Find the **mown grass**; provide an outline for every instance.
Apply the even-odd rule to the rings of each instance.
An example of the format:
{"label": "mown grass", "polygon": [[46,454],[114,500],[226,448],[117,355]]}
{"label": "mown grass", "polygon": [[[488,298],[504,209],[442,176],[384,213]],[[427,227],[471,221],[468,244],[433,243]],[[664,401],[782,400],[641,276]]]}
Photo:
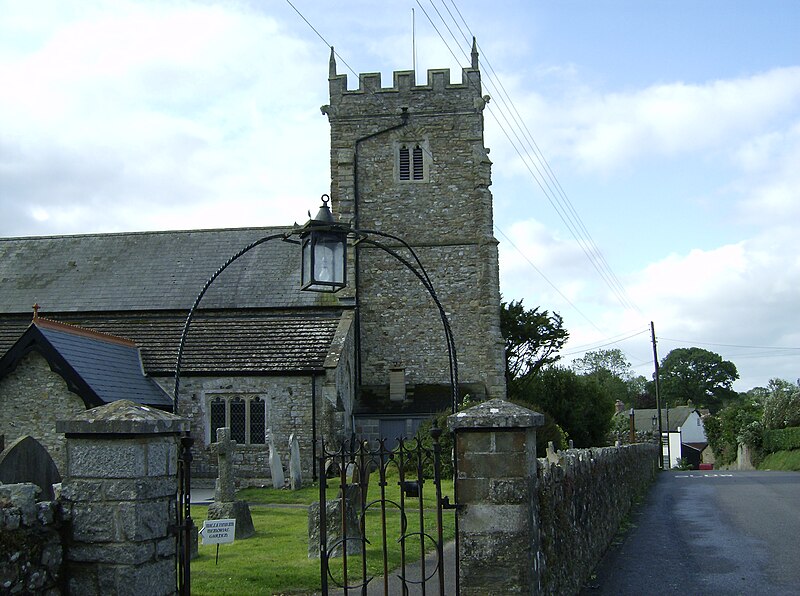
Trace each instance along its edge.
{"label": "mown grass", "polygon": [[[307,506],[319,498],[319,485],[314,485],[297,491],[266,489],[247,489],[239,492],[239,498],[249,501],[256,533],[253,538],[221,545],[219,551],[219,563],[215,565],[216,545],[200,545],[198,558],[192,561],[192,592],[197,595],[282,594],[309,594],[320,590],[320,559],[308,559],[308,521]],[[383,576],[382,528],[379,511],[375,505],[367,514],[367,566],[369,575]],[[388,507],[386,523],[388,570],[396,569],[401,563],[400,533],[401,517],[397,508]],[[425,508],[425,531],[435,536],[435,510],[429,509],[435,501],[435,488],[431,481],[423,486],[423,504]],[[405,498],[409,526],[407,532],[419,532],[417,513],[419,500],[415,498]],[[407,562],[418,560],[421,555],[419,536],[413,536],[405,540]],[[400,492],[396,475],[387,478],[386,498],[400,503]],[[447,541],[454,536],[454,522],[452,511],[446,511],[444,518],[444,537]],[[361,572],[361,556],[347,555],[349,575]],[[367,501],[378,499],[380,495],[377,476],[372,474]],[[192,511],[195,522],[199,528],[207,516],[207,507],[194,506]],[[330,560],[334,577],[342,583],[341,558]],[[337,495],[338,480],[328,480],[327,496],[329,500]],[[452,497],[452,481],[444,481],[442,491]],[[426,550],[431,551],[435,544],[425,538]],[[279,506],[293,504],[304,506],[297,508]]]}
{"label": "mown grass", "polygon": [[780,451],[767,455],[758,466],[758,469],[765,470],[800,471],[800,450],[794,450],[790,451]]}

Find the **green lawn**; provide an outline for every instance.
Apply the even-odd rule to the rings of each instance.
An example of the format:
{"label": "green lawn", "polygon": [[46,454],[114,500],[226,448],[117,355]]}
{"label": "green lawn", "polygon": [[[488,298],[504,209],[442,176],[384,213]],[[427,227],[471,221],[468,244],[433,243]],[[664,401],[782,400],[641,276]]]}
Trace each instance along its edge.
{"label": "green lawn", "polygon": [[[318,499],[319,487],[315,485],[298,491],[267,489],[247,489],[239,492],[239,497],[253,504],[250,508],[257,534],[253,538],[219,546],[219,563],[215,565],[216,545],[200,545],[198,558],[192,561],[192,593],[197,595],[280,594],[308,594],[320,589],[320,559],[308,559],[308,518],[306,508],[273,507],[268,505],[300,504],[305,506]],[[371,543],[367,549],[367,566],[369,575],[383,575],[380,514],[376,511],[367,514],[367,536]],[[400,566],[401,554],[398,538],[400,534],[400,515],[395,511],[387,515],[388,566],[390,570]],[[426,510],[434,501],[434,487],[432,481],[424,485],[423,500],[425,507],[426,531],[435,535],[435,510]],[[415,498],[406,498],[409,532],[419,531],[417,518],[411,513],[417,511],[419,501]],[[421,553],[419,537],[406,539],[406,561],[417,560]],[[386,497],[399,503],[400,493],[396,476],[387,480]],[[452,511],[446,511],[444,523],[445,540],[451,539],[455,533]],[[194,520],[199,528],[207,515],[207,507],[196,506],[191,509]],[[379,498],[378,478],[373,474],[368,495],[369,501]],[[360,557],[350,555],[347,569],[361,571]],[[330,560],[334,575],[341,581],[341,558]],[[338,481],[328,480],[328,498],[335,496]],[[452,498],[452,481],[443,482],[443,492]],[[430,542],[428,551],[435,546]]]}

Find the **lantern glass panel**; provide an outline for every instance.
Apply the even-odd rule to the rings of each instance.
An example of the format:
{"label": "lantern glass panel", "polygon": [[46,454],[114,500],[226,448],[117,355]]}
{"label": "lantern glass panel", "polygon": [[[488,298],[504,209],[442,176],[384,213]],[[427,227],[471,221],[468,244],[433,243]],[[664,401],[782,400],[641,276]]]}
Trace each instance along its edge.
{"label": "lantern glass panel", "polygon": [[345,286],[345,273],[346,237],[341,234],[325,232],[313,231],[302,241],[302,289],[307,290],[325,292],[335,292]]}

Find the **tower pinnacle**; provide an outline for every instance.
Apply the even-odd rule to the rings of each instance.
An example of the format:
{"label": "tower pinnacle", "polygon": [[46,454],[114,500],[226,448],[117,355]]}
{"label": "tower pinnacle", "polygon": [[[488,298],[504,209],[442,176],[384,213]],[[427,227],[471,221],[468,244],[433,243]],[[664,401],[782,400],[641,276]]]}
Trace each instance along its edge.
{"label": "tower pinnacle", "polygon": [[329,78],[333,78],[337,75],[336,68],[335,54],[333,45],[329,48],[331,50],[329,62]]}

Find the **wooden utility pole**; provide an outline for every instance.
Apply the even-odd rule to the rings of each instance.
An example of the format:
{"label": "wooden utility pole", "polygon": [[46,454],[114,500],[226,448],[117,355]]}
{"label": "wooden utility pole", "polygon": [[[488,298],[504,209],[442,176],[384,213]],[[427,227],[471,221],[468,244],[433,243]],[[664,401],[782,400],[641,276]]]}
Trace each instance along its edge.
{"label": "wooden utility pole", "polygon": [[[661,410],[659,387],[659,367],[656,338],[654,328],[654,323],[651,321],[650,325],[653,350],[655,375],[654,376],[655,395],[656,399],[656,405],[658,412],[658,427],[659,435],[660,457],[660,467],[664,468],[663,445],[663,432]],[[669,435],[667,438],[667,466],[669,469],[671,460],[670,455]]]}

